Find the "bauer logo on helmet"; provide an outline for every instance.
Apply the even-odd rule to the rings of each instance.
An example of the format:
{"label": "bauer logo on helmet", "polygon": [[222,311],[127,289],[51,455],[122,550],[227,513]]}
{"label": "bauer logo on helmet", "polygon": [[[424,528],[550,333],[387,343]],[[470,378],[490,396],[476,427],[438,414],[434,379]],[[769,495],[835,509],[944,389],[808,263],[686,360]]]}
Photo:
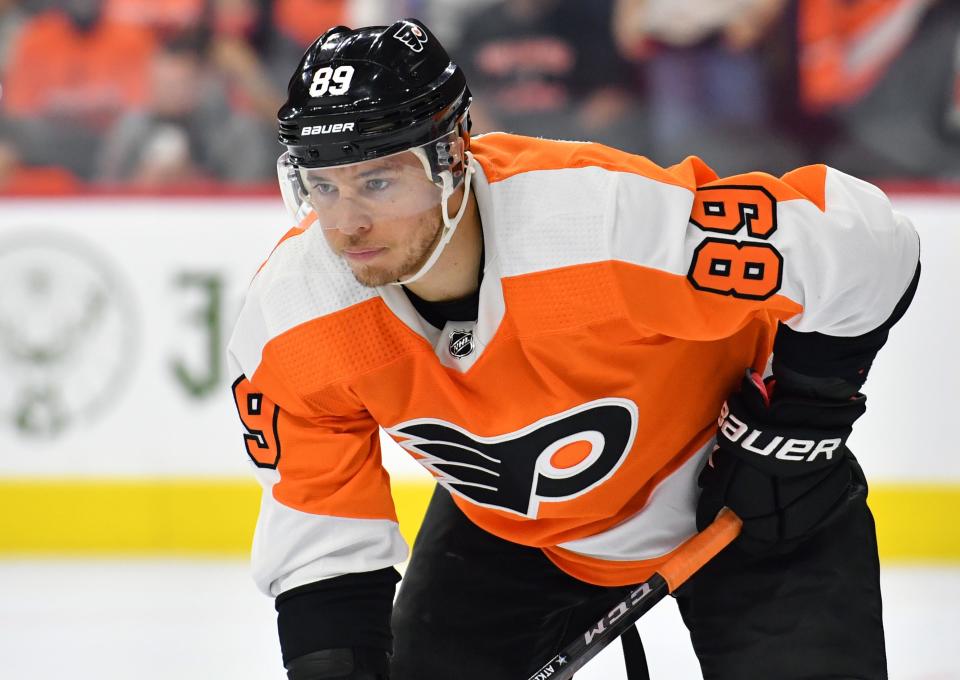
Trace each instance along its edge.
{"label": "bauer logo on helmet", "polygon": [[302,127],[301,136],[306,136],[332,134],[351,131],[355,131],[355,123],[352,122],[348,123],[344,123],[328,124]]}

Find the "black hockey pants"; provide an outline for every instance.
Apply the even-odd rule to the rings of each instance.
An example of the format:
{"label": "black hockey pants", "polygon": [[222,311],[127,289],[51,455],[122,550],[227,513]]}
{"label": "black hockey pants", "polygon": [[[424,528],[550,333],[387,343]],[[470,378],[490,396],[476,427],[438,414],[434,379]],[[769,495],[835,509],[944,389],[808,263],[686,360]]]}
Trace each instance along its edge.
{"label": "black hockey pants", "polygon": [[[681,589],[677,599],[706,680],[881,680],[887,678],[881,613],[878,562],[873,519],[865,504],[859,504],[844,517],[787,556],[751,560],[735,547],[728,548]],[[509,543],[478,529],[458,510],[447,492],[438,486],[419,534],[393,612],[395,648],[390,680],[525,680],[547,660],[616,604],[623,593],[581,582],[559,571],[539,550]],[[651,680],[686,680],[655,676]]]}

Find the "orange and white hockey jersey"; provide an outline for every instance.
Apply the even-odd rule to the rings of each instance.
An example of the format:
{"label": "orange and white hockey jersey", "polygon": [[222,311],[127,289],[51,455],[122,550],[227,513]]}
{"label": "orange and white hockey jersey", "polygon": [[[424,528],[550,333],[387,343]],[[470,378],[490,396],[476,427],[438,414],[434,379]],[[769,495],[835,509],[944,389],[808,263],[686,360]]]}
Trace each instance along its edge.
{"label": "orange and white hockey jersey", "polygon": [[255,580],[271,595],[324,578],[384,568],[407,558],[379,449],[378,424],[429,470],[477,525],[504,539],[541,548],[554,563],[573,576],[599,585],[640,582],[695,532],[696,476],[713,441],[720,406],[748,367],[765,370],[779,320],[796,330],[855,337],[883,324],[912,280],[920,253],[917,234],[876,187],[824,166],[803,167],[779,179],[759,172],[721,179],[695,157],[666,170],[634,155],[595,145],[491,134],[474,139],[475,183],[486,251],[477,322],[451,322],[441,331],[421,319],[399,287],[365,288],[356,282],[347,266],[329,250],[320,229],[295,229],[280,243],[254,279],[229,346],[237,406],[246,431],[247,451],[265,488],[253,550]]}

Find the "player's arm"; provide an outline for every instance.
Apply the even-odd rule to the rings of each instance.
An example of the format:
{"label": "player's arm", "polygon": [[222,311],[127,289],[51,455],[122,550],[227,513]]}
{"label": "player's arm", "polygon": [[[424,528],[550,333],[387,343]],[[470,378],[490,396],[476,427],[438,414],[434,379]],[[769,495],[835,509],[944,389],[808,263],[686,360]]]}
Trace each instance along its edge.
{"label": "player's arm", "polygon": [[797,332],[783,322],[779,325],[775,340],[773,359],[773,373],[783,387],[795,391],[802,391],[828,398],[846,398],[858,392],[865,382],[875,358],[888,339],[891,328],[903,317],[914,297],[919,283],[921,268],[918,260],[913,276],[891,313],[879,326],[865,333],[850,337],[843,337],[817,332]]}
{"label": "player's arm", "polygon": [[902,316],[915,292],[920,269],[890,318],[878,328],[858,337],[844,338],[815,333],[798,333],[781,323],[776,337],[772,375],[764,382],[756,372],[748,372],[738,393],[729,396],[720,415],[716,449],[698,479],[703,490],[698,504],[697,523],[701,529],[709,524],[723,506],[732,508],[745,522],[738,545],[749,551],[761,553],[771,549],[788,550],[825,527],[866,494],[866,479],[846,444],[855,422],[865,411],[865,398],[859,391],[893,324]]}
{"label": "player's arm", "polygon": [[351,411],[345,404],[339,413],[326,413],[286,392],[269,365],[259,365],[252,382],[243,375],[233,383],[233,393],[243,428],[247,454],[264,491],[252,551],[253,577],[262,591],[276,598],[279,638],[285,667],[291,680],[320,680],[328,677],[355,680],[385,680],[392,641],[390,622],[395,585],[400,578],[393,566],[407,558],[407,548],[399,532],[386,471],[382,469],[377,426],[368,413],[359,407]]}
{"label": "player's arm", "polygon": [[400,577],[394,568],[345,575],[315,582],[286,591],[277,597],[278,627],[284,662],[290,680],[322,680],[328,678],[339,678],[343,680],[386,680],[389,676],[389,656],[391,647],[390,622],[395,586]]}
{"label": "player's arm", "polygon": [[236,410],[242,425],[237,437],[263,490],[251,557],[254,581],[263,592],[275,598],[283,662],[293,680],[317,680],[331,676],[347,680],[379,680],[384,677],[392,642],[390,618],[397,574],[393,567],[407,559],[407,547],[399,531],[387,472],[382,466],[378,425],[358,397],[322,369],[334,365],[320,335],[306,338],[299,333],[337,304],[320,294],[325,288],[302,271],[297,256],[302,229],[291,231],[253,280],[229,342],[227,356]]}
{"label": "player's arm", "polygon": [[705,526],[724,504],[732,508],[745,520],[740,546],[760,551],[775,547],[783,549],[801,542],[842,514],[849,504],[866,493],[866,479],[845,443],[855,422],[865,411],[865,397],[859,393],[874,359],[886,340],[891,327],[903,316],[916,291],[920,271],[916,236],[908,222],[891,210],[881,192],[867,184],[836,172],[819,198],[823,217],[815,234],[798,219],[810,210],[798,210],[777,228],[796,228],[817,240],[805,243],[782,237],[784,287],[802,304],[802,312],[780,324],[775,340],[772,377],[763,382],[756,374],[746,376],[738,392],[729,397],[721,415],[716,448],[701,476],[702,495],[698,509],[698,525]]}

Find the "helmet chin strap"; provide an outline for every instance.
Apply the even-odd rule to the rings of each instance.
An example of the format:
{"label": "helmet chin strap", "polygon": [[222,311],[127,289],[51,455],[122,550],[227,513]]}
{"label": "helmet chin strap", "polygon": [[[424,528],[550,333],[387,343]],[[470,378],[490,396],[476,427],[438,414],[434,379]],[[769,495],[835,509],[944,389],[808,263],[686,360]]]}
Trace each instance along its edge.
{"label": "helmet chin strap", "polygon": [[469,151],[465,151],[464,173],[465,172],[463,197],[457,213],[453,218],[449,218],[447,207],[449,199],[454,192],[451,172],[447,171],[441,173],[442,188],[440,208],[444,226],[441,236],[430,256],[417,272],[405,279],[392,282],[391,285],[407,285],[420,279],[429,271],[439,258],[443,250],[453,237],[454,233],[464,214],[469,201],[472,174],[476,171],[472,164],[474,155]]}

